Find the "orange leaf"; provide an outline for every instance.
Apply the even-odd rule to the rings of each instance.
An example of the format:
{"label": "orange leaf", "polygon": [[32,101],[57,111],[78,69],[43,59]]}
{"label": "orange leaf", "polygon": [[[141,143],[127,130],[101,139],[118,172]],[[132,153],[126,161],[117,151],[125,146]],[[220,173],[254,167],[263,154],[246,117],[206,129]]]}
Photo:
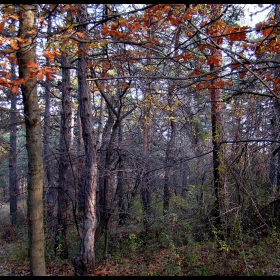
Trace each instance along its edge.
{"label": "orange leaf", "polygon": [[215,77],[212,75],[208,74],[207,76],[206,74],[206,79],[213,79]]}
{"label": "orange leaf", "polygon": [[274,83],[276,86],[279,82],[280,84],[280,78],[277,78],[274,82]]}
{"label": "orange leaf", "polygon": [[18,78],[14,80],[13,83],[15,85],[21,85],[25,83],[25,80],[21,78]]}
{"label": "orange leaf", "polygon": [[11,39],[10,44],[13,50],[18,50],[19,49],[18,45],[15,40]]}
{"label": "orange leaf", "polygon": [[48,50],[46,50],[43,54],[47,59],[49,62],[53,61],[54,59],[54,54],[53,54]]}
{"label": "orange leaf", "polygon": [[261,31],[264,36],[269,36],[273,30],[273,29],[271,26],[270,28],[266,28]]}
{"label": "orange leaf", "polygon": [[23,39],[19,37],[16,37],[17,41],[20,43],[26,43],[26,40]]}
{"label": "orange leaf", "polygon": [[216,66],[220,66],[220,61],[219,57],[213,56],[209,56],[207,59],[207,64],[210,65]]}
{"label": "orange leaf", "polygon": [[7,79],[0,78],[0,85],[2,86],[9,87],[11,84],[11,82],[6,80]]}
{"label": "orange leaf", "polygon": [[101,32],[102,35],[106,35],[108,32],[109,27],[108,26],[104,24],[102,27]]}
{"label": "orange leaf", "polygon": [[229,80],[225,82],[227,85],[231,87],[233,84],[231,83],[233,82]]}
{"label": "orange leaf", "polygon": [[29,78],[34,78],[37,74],[38,71],[37,70],[33,71],[35,70],[29,70],[29,74],[30,74]]}
{"label": "orange leaf", "polygon": [[0,33],[4,32],[3,31],[5,22],[3,20],[0,24]]}
{"label": "orange leaf", "polygon": [[256,31],[260,31],[262,29],[263,25],[263,24],[264,23],[260,22],[256,24],[255,27]]}
{"label": "orange leaf", "polygon": [[0,70],[0,74],[3,75],[7,75],[8,72],[3,70]]}
{"label": "orange leaf", "polygon": [[11,76],[11,72],[9,72],[3,77],[6,79],[7,79]]}
{"label": "orange leaf", "polygon": [[218,88],[224,88],[225,84],[222,80],[219,80],[215,81],[216,82],[212,85]]}
{"label": "orange leaf", "polygon": [[54,56],[56,57],[60,57],[61,56],[61,52],[57,51],[54,51]]}
{"label": "orange leaf", "polygon": [[87,56],[88,55],[87,52],[81,49],[78,49],[75,54],[77,54],[81,56]]}
{"label": "orange leaf", "polygon": [[243,73],[240,73],[239,77],[241,78],[239,79],[243,79],[246,73],[245,72],[241,72]]}
{"label": "orange leaf", "polygon": [[232,69],[238,68],[239,64],[235,63],[236,64],[231,64],[230,67]]}
{"label": "orange leaf", "polygon": [[84,39],[85,36],[84,33],[80,32],[76,32],[77,36],[81,38],[82,39]]}
{"label": "orange leaf", "polygon": [[46,78],[50,81],[54,81],[55,80],[54,77],[52,77],[50,72],[47,72],[46,74]]}
{"label": "orange leaf", "polygon": [[11,91],[11,93],[16,94],[17,94],[19,89],[17,85],[13,85],[15,86],[12,86]]}
{"label": "orange leaf", "polygon": [[184,60],[185,61],[186,61],[192,58],[192,54],[193,53],[189,52],[184,55],[182,55],[182,56]]}
{"label": "orange leaf", "polygon": [[7,61],[4,61],[2,65],[3,68],[5,69],[7,66]]}
{"label": "orange leaf", "polygon": [[38,64],[36,62],[32,61],[27,63],[27,67],[32,68],[36,68],[37,69],[38,68]]}

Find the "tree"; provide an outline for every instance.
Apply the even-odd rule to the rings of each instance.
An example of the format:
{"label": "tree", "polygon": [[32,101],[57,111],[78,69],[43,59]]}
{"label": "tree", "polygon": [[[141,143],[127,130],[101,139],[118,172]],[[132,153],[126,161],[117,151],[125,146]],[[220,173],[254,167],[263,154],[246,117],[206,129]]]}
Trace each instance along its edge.
{"label": "tree", "polygon": [[20,11],[18,37],[22,40],[19,44],[19,49],[17,52],[17,56],[19,68],[19,78],[24,81],[21,86],[21,90],[23,98],[26,132],[26,144],[28,156],[28,211],[27,215],[28,221],[29,247],[30,272],[32,276],[46,276],[44,238],[43,211],[43,185],[44,173],[42,147],[42,141],[40,117],[40,111],[38,102],[37,87],[37,80],[35,75],[32,75],[32,68],[37,68],[36,58],[35,43],[36,28],[35,23],[37,8],[37,4],[20,4]]}
{"label": "tree", "polygon": [[[91,98],[87,80],[88,68],[86,57],[80,54],[78,60],[78,85],[79,99],[80,113],[85,154],[86,159],[85,166],[86,166],[84,191],[85,195],[85,202],[81,248],[79,255],[73,258],[72,262],[75,269],[75,274],[79,276],[86,276],[93,272],[95,261],[94,243],[95,237],[95,233],[97,226],[96,200],[97,182],[97,157],[93,126],[93,119],[91,111]],[[78,31],[86,35],[86,26],[82,24],[87,20],[87,8],[85,4],[81,4],[78,8],[78,12],[77,19],[80,24],[78,27]],[[85,43],[79,43],[79,49],[85,51]]]}
{"label": "tree", "polygon": [[[45,99],[44,124],[43,135],[43,147],[44,157],[45,179],[44,187],[45,191],[46,209],[48,219],[53,219],[54,215],[56,195],[56,192],[54,184],[54,180],[52,172],[51,158],[51,147],[50,149],[51,143],[50,137],[51,127],[51,112],[50,114],[51,106],[51,80],[47,79],[44,84],[45,88],[45,93],[44,91]],[[52,29],[52,20],[51,16],[48,20],[47,33],[50,34]],[[51,64],[48,58],[46,58],[46,66],[50,68]]]}
{"label": "tree", "polygon": [[[13,226],[16,226],[18,219],[18,203],[19,187],[17,173],[17,128],[18,124],[17,123],[19,118],[18,114],[17,103],[17,95],[10,93],[11,104],[10,117],[11,122],[10,129],[10,144],[9,167],[9,182],[10,204],[10,210],[11,222]],[[15,79],[15,66],[13,63],[11,66],[12,77]]]}
{"label": "tree", "polygon": [[62,98],[61,114],[60,135],[60,139],[59,150],[60,154],[59,161],[59,170],[58,199],[58,209],[57,220],[58,218],[56,237],[55,247],[58,254],[62,259],[67,259],[68,257],[67,225],[67,216],[69,201],[69,189],[69,180],[67,180],[68,170],[70,163],[70,156],[71,134],[71,120],[72,114],[71,103],[71,99],[70,92],[71,94],[70,73],[70,63],[65,54],[61,54],[62,80],[61,84]]}

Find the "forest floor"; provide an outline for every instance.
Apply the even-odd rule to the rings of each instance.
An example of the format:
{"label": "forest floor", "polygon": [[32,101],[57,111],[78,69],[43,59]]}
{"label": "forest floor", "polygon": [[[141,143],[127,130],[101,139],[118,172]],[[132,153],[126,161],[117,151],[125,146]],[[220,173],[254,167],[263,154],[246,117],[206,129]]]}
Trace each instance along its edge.
{"label": "forest floor", "polygon": [[[176,248],[173,246],[156,250],[150,250],[146,247],[145,252],[136,251],[135,249],[114,252],[107,263],[103,261],[97,261],[95,270],[91,276],[212,276],[280,276],[280,247],[279,236],[265,237],[265,238],[258,243],[254,242],[250,243],[243,243],[242,246],[232,246],[223,250],[218,250],[214,243],[203,243],[199,242]],[[23,252],[18,240],[13,242],[7,242],[1,238],[0,251],[0,276],[30,276],[29,267],[26,250]],[[74,271],[70,260],[62,260],[55,258],[51,260],[47,261],[47,275],[52,276],[74,276]]]}
{"label": "forest floor", "polygon": [[[160,228],[147,238],[128,225],[122,232],[115,231],[110,234],[108,254],[108,262],[103,262],[103,245],[101,240],[96,247],[96,266],[92,276],[280,276],[280,232],[275,229],[269,232],[255,236],[248,234],[238,234],[220,247],[214,241],[207,238],[195,239],[193,235],[188,233],[186,229],[178,226]],[[17,229],[12,228],[6,215],[0,210],[0,276],[29,276],[27,223],[23,221]],[[45,238],[46,250],[45,248],[47,276],[74,276],[74,270],[70,259],[79,252],[79,245],[80,239],[74,229],[69,235],[69,259],[63,260],[54,255],[52,231],[51,227],[46,232]]]}

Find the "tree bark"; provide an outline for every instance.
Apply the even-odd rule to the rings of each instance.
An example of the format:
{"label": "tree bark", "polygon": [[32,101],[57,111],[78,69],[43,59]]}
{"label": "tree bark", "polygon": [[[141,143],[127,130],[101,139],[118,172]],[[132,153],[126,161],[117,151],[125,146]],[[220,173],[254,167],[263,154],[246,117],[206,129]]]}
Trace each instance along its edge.
{"label": "tree bark", "polygon": [[80,217],[84,214],[85,200],[84,186],[85,182],[85,165],[83,157],[83,146],[82,127],[80,113],[80,104],[77,109],[77,159],[78,157],[77,164],[77,177],[78,181],[77,185],[78,189],[78,193],[77,197],[78,203],[78,211]]}
{"label": "tree bark", "polygon": [[57,225],[56,240],[55,244],[56,252],[63,260],[68,258],[67,230],[67,223],[68,201],[68,186],[67,173],[69,166],[69,156],[71,140],[71,123],[72,115],[70,90],[71,92],[70,81],[70,64],[64,53],[61,57],[62,75],[62,102],[61,115],[60,138],[60,145],[59,152],[60,150],[59,167],[59,174],[58,197],[58,209],[57,218],[58,222]]}
{"label": "tree bark", "polygon": [[26,143],[28,158],[28,198],[27,205],[29,246],[30,276],[46,276],[46,271],[44,250],[43,206],[43,185],[44,173],[42,149],[42,139],[40,117],[40,110],[38,102],[37,87],[36,77],[30,76],[30,72],[28,67],[28,63],[36,63],[35,40],[34,35],[36,30],[35,23],[35,19],[37,12],[37,4],[20,4],[20,15],[18,37],[26,41],[23,43],[19,43],[19,48],[17,55],[19,70],[19,78],[23,78],[25,82],[21,87],[24,109],[26,132]]}
{"label": "tree bark", "polygon": [[[126,221],[125,203],[124,190],[124,179],[123,181],[124,173],[124,162],[125,154],[122,149],[119,152],[119,158],[118,169],[119,167],[118,176],[118,181],[117,185],[118,195],[118,205],[119,223],[118,221],[119,226],[124,226]],[[123,135],[123,128],[122,123],[119,128],[118,135],[118,141],[119,147],[122,147]]]}
{"label": "tree bark", "polygon": [[[164,185],[163,210],[163,215],[167,214],[169,210],[170,192],[170,188],[176,187],[176,183],[177,177],[176,179],[174,168],[170,166],[172,166],[174,162],[175,153],[176,149],[175,144],[176,146],[175,138],[176,140],[176,129],[177,131],[176,123],[174,119],[174,114],[171,110],[169,114],[170,120],[170,137],[168,141],[167,146],[165,158],[165,162],[166,168],[165,166]],[[170,81],[171,85],[169,86],[168,99],[168,104],[169,108],[174,108],[174,101],[175,81]],[[174,57],[177,57],[178,51],[179,40],[181,29],[181,25],[179,25],[177,30],[175,34],[174,49],[175,49],[174,53]],[[175,70],[175,76],[177,76],[179,70]]]}
{"label": "tree bark", "polygon": [[[224,154],[221,143],[222,139],[222,129],[223,125],[222,118],[222,105],[221,101],[222,95],[222,90],[216,87],[215,84],[219,78],[212,81],[212,87],[210,88],[211,98],[211,109],[212,131],[213,157],[213,179],[215,199],[214,210],[213,208],[214,225],[217,231],[217,235],[219,239],[224,240],[223,227],[223,221],[222,216],[225,211],[225,200],[226,196],[225,183],[224,158]],[[218,58],[222,61],[222,53],[220,49],[214,50],[212,55]],[[210,71],[214,71],[222,65],[218,66],[211,63],[210,67]],[[218,44],[222,44],[222,39],[218,39]]]}
{"label": "tree bark", "polygon": [[[85,56],[79,55],[78,64],[78,88],[79,96],[80,114],[82,126],[82,131],[84,143],[86,161],[85,166],[86,166],[85,181],[85,205],[83,221],[83,227],[81,249],[79,254],[71,260],[75,270],[75,275],[86,276],[93,272],[95,264],[95,253],[94,248],[95,233],[97,225],[96,204],[97,178],[97,158],[96,147],[94,139],[93,120],[91,105],[91,98],[87,80],[88,70],[87,60]],[[81,4],[78,8],[78,22],[83,23],[87,18],[87,13],[86,4]],[[78,31],[86,34],[86,26],[81,24],[78,28]],[[79,49],[85,51],[85,43],[79,43]]]}
{"label": "tree bark", "polygon": [[[19,187],[17,177],[17,124],[18,120],[17,99],[17,95],[10,93],[11,104],[10,121],[11,119],[10,132],[10,141],[9,164],[9,185],[10,205],[10,209],[11,225],[16,226],[18,218],[18,213],[17,209],[18,207],[18,203]],[[12,74],[12,78],[15,78],[15,68],[13,63],[11,70]]]}
{"label": "tree bark", "polygon": [[[55,205],[56,195],[56,191],[54,187],[54,183],[52,169],[51,158],[50,141],[49,136],[50,138],[50,98],[51,82],[48,80],[46,80],[45,87],[45,104],[44,119],[43,142],[44,161],[45,173],[45,187],[44,194],[46,202],[45,206],[47,215],[47,217],[49,220],[53,218]],[[48,23],[48,33],[52,32],[51,31],[51,26],[52,22],[50,16]],[[50,66],[50,62],[46,61],[46,66]]]}

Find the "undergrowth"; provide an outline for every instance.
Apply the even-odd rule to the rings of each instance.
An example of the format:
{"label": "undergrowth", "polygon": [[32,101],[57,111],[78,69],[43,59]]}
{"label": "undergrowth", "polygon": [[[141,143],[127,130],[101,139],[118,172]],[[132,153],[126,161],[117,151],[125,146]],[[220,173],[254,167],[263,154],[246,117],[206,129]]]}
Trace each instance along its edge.
{"label": "undergrowth", "polygon": [[[280,275],[280,259],[279,242],[280,234],[276,227],[267,232],[256,235],[241,228],[239,222],[223,242],[217,242],[214,235],[209,235],[209,231],[204,231],[205,225],[201,224],[190,224],[173,214],[163,218],[152,225],[148,233],[136,224],[129,223],[122,227],[111,226],[109,236],[108,261],[103,260],[104,251],[104,235],[96,242],[96,264],[95,275],[124,276],[224,276],[273,276]],[[6,220],[1,220],[0,235],[0,276],[29,275],[27,222],[23,219],[15,229]],[[68,229],[69,259],[63,261],[57,257],[54,246],[54,224],[48,223],[45,228],[45,251],[48,275],[74,275],[71,259],[79,253],[80,247],[80,238],[75,227],[70,224]]]}

